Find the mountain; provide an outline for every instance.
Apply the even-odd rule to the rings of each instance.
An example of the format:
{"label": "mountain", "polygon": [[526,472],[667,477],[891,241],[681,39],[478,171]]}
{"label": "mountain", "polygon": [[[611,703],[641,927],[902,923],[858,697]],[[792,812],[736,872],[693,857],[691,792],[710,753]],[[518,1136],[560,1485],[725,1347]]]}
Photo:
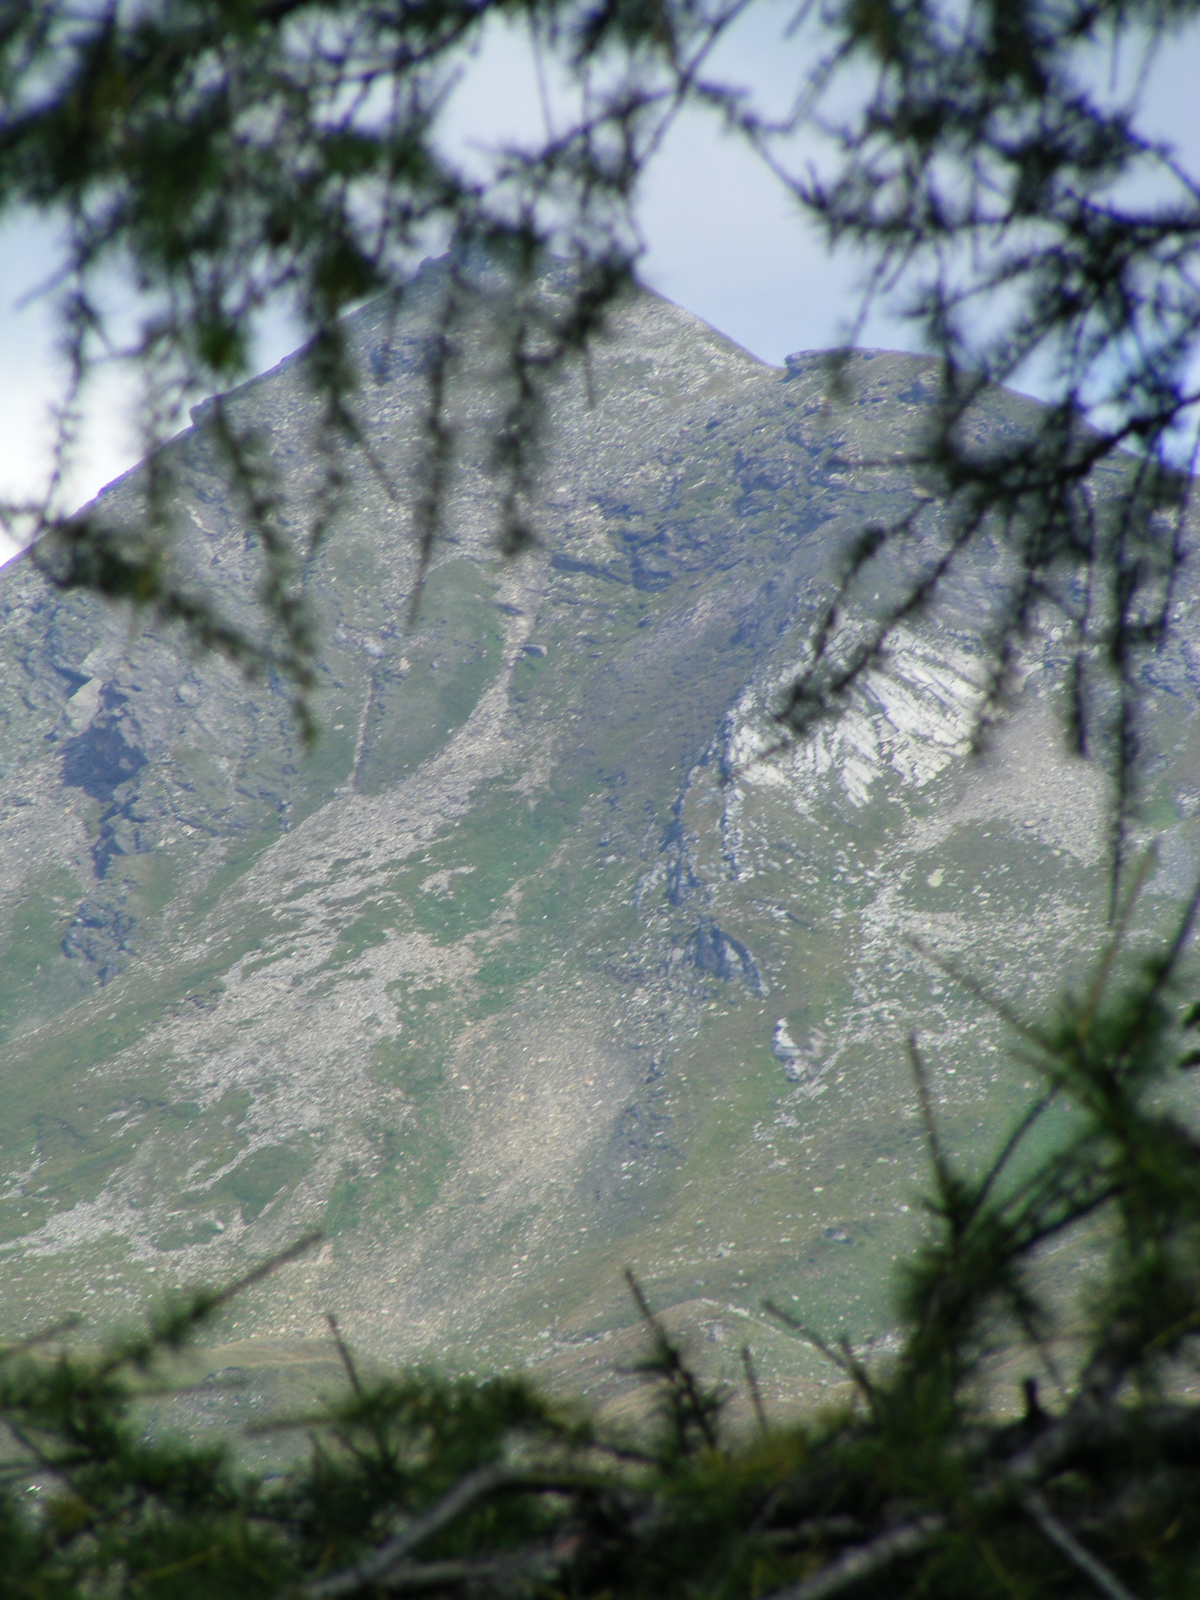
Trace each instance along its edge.
{"label": "mountain", "polygon": [[[913,356],[861,350],[834,401],[815,353],[769,368],[685,312],[645,292],[623,301],[585,379],[570,373],[554,394],[537,549],[509,562],[495,554],[496,489],[486,470],[492,356],[482,330],[455,382],[459,469],[416,625],[405,621],[415,572],[405,509],[444,268],[426,264],[397,319],[373,305],[349,319],[360,425],[383,471],[352,455],[343,509],[307,573],[323,636],[316,751],[303,751],[282,682],[260,684],[85,596],[55,594],[25,560],[0,575],[0,968],[2,1232],[8,1333],[75,1305],[102,1325],[179,1281],[221,1279],[320,1224],[328,1243],[234,1308],[222,1336],[272,1349],[319,1336],[329,1306],[357,1345],[382,1357],[442,1352],[467,1362],[526,1360],[568,1374],[603,1365],[634,1318],[620,1273],[625,1263],[722,1364],[750,1336],[770,1384],[786,1384],[791,1357],[761,1323],[760,1296],[795,1297],[811,1323],[885,1339],[891,1264],[915,1237],[925,1158],[904,1039],[918,1030],[950,1144],[969,1153],[1027,1099],[1030,1082],[986,1008],[913,947],[915,937],[1026,1007],[1084,969],[1103,928],[1105,791],[1099,773],[1065,753],[1056,703],[1066,643],[1054,628],[1026,647],[1013,713],[982,760],[966,752],[982,678],[979,630],[999,591],[1003,551],[976,560],[858,690],[846,714],[794,748],[778,751],[769,708],[799,663],[849,537],[917,502],[935,532],[939,503],[898,460],[931,401],[930,363]],[[1153,664],[1155,789],[1146,824],[1163,838],[1145,905],[1164,916],[1200,866],[1200,647],[1188,574],[1173,642]],[[177,476],[178,560],[246,617],[260,572],[202,407],[168,451]],[[316,406],[295,356],[228,399],[270,449],[297,526],[317,485]],[[135,525],[148,481],[138,468],[103,493],[105,516]],[[980,410],[981,429],[1027,426],[1035,402],[998,390]]]}

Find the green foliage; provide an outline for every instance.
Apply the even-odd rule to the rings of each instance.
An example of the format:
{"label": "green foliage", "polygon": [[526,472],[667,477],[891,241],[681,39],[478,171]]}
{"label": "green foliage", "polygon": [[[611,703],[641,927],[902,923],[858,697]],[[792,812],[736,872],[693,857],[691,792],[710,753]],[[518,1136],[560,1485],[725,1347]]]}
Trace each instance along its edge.
{"label": "green foliage", "polygon": [[[855,0],[828,8],[824,48],[797,31],[798,114],[776,126],[704,67],[739,6],[554,0],[365,8],[345,0],[175,0],[125,8],[19,0],[0,15],[0,214],[33,205],[65,224],[58,307],[71,374],[59,446],[69,453],[87,378],[110,349],[104,275],[127,273],[143,315],[126,354],[148,378],[147,438],[165,440],[189,399],[242,378],[263,310],[289,300],[310,337],[305,366],[323,418],[321,491],[297,540],[264,442],[220,399],[203,423],[263,552],[256,634],[171,564],[172,453],[150,453],[137,527],[46,501],[2,509],[50,581],[143,606],[249,667],[289,674],[305,719],[317,641],[304,587],[304,561],[330,528],[359,434],[340,315],[369,294],[403,304],[415,259],[433,242],[450,250],[425,351],[423,454],[408,494],[419,598],[451,483],[456,444],[449,391],[467,341],[484,340],[500,358],[490,429],[503,549],[527,544],[536,526],[538,450],[551,386],[631,281],[638,248],[631,208],[640,176],[681,103],[704,103],[763,154],[830,234],[864,249],[942,360],[927,433],[902,464],[942,497],[936,529],[921,502],[853,539],[805,667],[778,710],[792,734],[839,704],[903,622],[935,601],[955,567],[999,536],[1011,557],[1001,603],[978,623],[990,674],[980,728],[1003,701],[1020,637],[1050,607],[1066,619],[1073,644],[1071,720],[1079,748],[1102,750],[1116,781],[1113,852],[1119,868],[1135,803],[1143,663],[1169,631],[1199,403],[1191,367],[1200,338],[1197,184],[1138,132],[1129,100],[1093,89],[1086,59],[1099,43],[1161,45],[1198,12],[1196,2],[1041,0],[939,6],[922,0]],[[329,1596],[387,1592],[602,1597],[837,1594],[1195,1596],[1200,1565],[1200,1413],[1185,1385],[1200,1328],[1200,1137],[1178,1110],[1177,1072],[1197,1065],[1196,1014],[1172,1010],[1191,911],[1170,946],[1131,980],[1115,979],[1119,933],[1091,991],[1039,1027],[1000,1007],[1045,1088],[982,1174],[958,1167],[942,1146],[916,1040],[910,1049],[934,1175],[927,1235],[900,1273],[898,1350],[877,1368],[776,1307],[775,1316],[836,1363],[854,1399],[802,1427],[771,1426],[745,1362],[761,1428],[742,1440],[631,1281],[651,1342],[642,1374],[662,1401],[641,1438],[609,1439],[515,1380],[451,1381],[427,1372],[366,1380],[342,1345],[346,1398],[296,1423],[312,1437],[308,1459],[279,1476],[255,1476],[220,1449],[148,1435],[138,1408],[180,1346],[241,1286],[168,1305],[146,1331],[89,1355],[54,1330],[0,1360],[0,1415],[10,1440],[0,1485],[0,1596]],[[496,14],[554,53],[582,94],[579,119],[538,148],[501,152],[485,184],[450,164],[436,141],[446,81]],[[823,183],[788,174],[786,141],[850,62],[866,59],[875,85],[842,129],[838,170]],[[1019,380],[1037,357],[1052,372],[1053,400],[1036,424],[981,430],[977,403],[988,384]],[[234,1195],[251,1216],[297,1172],[266,1151]],[[482,654],[435,714],[450,724],[465,714],[491,671]],[[1086,1263],[1066,1290],[1046,1259],[1070,1248]],[[434,695],[395,685],[422,734]],[[359,1205],[350,1174],[335,1225],[351,1227]],[[1062,1132],[1030,1154],[1053,1106]],[[1023,1415],[1002,1403],[1022,1383]]]}
{"label": "green foliage", "polygon": [[[921,509],[871,529],[847,554],[844,584],[817,631],[812,658],[790,691],[782,716],[797,731],[828,711],[880,656],[898,623],[929,605],[965,552],[998,536],[1016,560],[1002,603],[980,628],[991,671],[977,731],[1002,707],[1021,638],[1057,611],[1071,642],[1069,732],[1079,753],[1103,752],[1116,787],[1113,820],[1114,896],[1138,799],[1143,663],[1168,632],[1200,425],[1195,356],[1200,343],[1200,302],[1192,275],[1200,215],[1196,182],[1167,147],[1140,132],[1138,88],[1118,88],[1116,62],[1124,50],[1144,68],[1196,14],[1195,5],[1058,3],[941,5],[918,0],[838,6],[835,47],[821,69],[834,76],[848,60],[870,66],[873,85],[862,107],[840,125],[842,159],[828,181],[798,175],[791,183],[834,241],[862,246],[873,261],[872,291],[902,287],[902,304],[942,366],[934,414],[911,463],[944,494],[950,516],[943,534],[910,562],[882,617],[864,624],[846,604],[921,536]],[[992,384],[1037,382],[1049,373],[1050,401],[1037,426],[997,434],[980,426],[978,399]],[[1102,56],[1111,64],[1107,93],[1097,63]]]}
{"label": "green foliage", "polygon": [[[72,376],[61,414],[61,452],[69,455],[89,374],[119,351],[145,378],[147,442],[165,442],[191,399],[246,376],[261,315],[285,303],[310,338],[303,359],[321,414],[322,485],[297,531],[262,441],[227,399],[217,398],[204,423],[263,551],[258,632],[171,563],[172,451],[151,451],[139,526],[114,526],[98,505],[77,514],[57,498],[0,509],[51,581],[144,606],[258,672],[271,665],[290,677],[306,729],[318,640],[304,585],[304,561],[329,530],[346,481],[345,451],[359,450],[407,512],[418,556],[415,606],[443,518],[459,443],[451,395],[469,345],[489,342],[495,355],[487,421],[502,548],[516,551],[538,532],[538,454],[555,376],[586,349],[635,273],[637,188],[681,106],[703,107],[757,152],[834,243],[852,243],[870,267],[870,294],[888,293],[942,363],[924,436],[902,461],[948,511],[935,532],[923,501],[849,541],[844,580],[778,713],[793,733],[837,705],[905,620],[934,601],[969,553],[1002,540],[1015,557],[1001,603],[978,624],[990,671],[979,731],[1004,703],[1019,636],[1057,609],[1074,640],[1070,721],[1079,749],[1104,748],[1117,782],[1113,849],[1119,865],[1135,803],[1141,664],[1168,628],[1198,426],[1200,188],[1174,152],[1139,129],[1141,74],[1122,65],[1169,49],[1198,15],[1197,0],[984,0],[971,6],[915,0],[805,1],[780,27],[779,51],[794,64],[795,108],[781,121],[710,67],[714,49],[748,9],[744,1],[447,0],[434,6],[363,7],[350,0],[175,0],[81,11],[61,0],[15,0],[0,20],[0,217],[31,205],[63,225],[56,305]],[[446,248],[447,267],[417,368],[426,389],[419,461],[411,481],[393,485],[358,428],[342,313],[372,294],[403,306],[417,259]],[[502,24],[555,66],[563,98],[544,139],[474,154],[483,172],[455,163],[442,136],[448,85],[492,24]],[[1051,400],[1035,426],[981,430],[979,400],[987,387],[1036,374]],[[822,178],[794,168],[795,134],[824,127],[832,98],[837,132]],[[127,339],[105,311],[109,282],[125,284],[139,320]],[[845,381],[844,350],[829,366],[832,388]]]}
{"label": "green foliage", "polygon": [[[767,1309],[842,1371],[849,1395],[835,1410],[800,1423],[773,1423],[759,1393],[750,1350],[742,1352],[757,1426],[751,1437],[728,1423],[729,1394],[706,1387],[629,1275],[649,1341],[637,1373],[656,1399],[642,1424],[617,1436],[514,1377],[450,1379],[430,1370],[364,1376],[329,1319],[346,1377],[344,1395],[309,1415],[258,1426],[260,1432],[308,1435],[308,1454],[282,1473],[241,1470],[226,1449],[148,1434],[138,1409],[167,1379],[170,1357],[216,1311],[279,1264],[271,1261],[237,1285],[169,1303],[144,1331],[93,1355],[70,1349],[65,1326],[2,1353],[0,1415],[10,1440],[0,1483],[4,1595],[305,1596],[310,1600],[388,1593],[664,1597],[769,1595],[806,1600],[842,1593],[933,1597],[1195,1595],[1200,1563],[1200,1411],[1188,1385],[1200,1335],[1200,1134],[1180,1112],[1179,1074],[1194,1067],[1200,1008],[1175,1003],[1195,902],[1168,945],[1123,978],[1115,976],[1125,935],[1118,929],[1087,993],[1065,999],[1048,1025],[1031,1024],[998,1003],[1044,1088],[982,1170],[960,1168],[942,1146],[917,1045],[911,1051],[933,1174],[927,1233],[899,1274],[899,1345],[870,1368],[845,1339],[830,1342],[776,1306]],[[1066,1109],[1056,1139],[1029,1160],[1030,1137],[1056,1101]],[[1048,1250],[1077,1262],[1068,1275],[1046,1273]]]}

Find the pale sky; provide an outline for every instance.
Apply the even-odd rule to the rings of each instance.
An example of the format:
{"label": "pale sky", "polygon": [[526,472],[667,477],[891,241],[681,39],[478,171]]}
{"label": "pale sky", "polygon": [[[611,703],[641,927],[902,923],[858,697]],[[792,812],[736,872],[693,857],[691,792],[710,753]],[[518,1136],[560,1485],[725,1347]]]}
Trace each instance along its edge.
{"label": "pale sky", "polygon": [[[737,142],[721,134],[700,112],[689,112],[678,121],[646,179],[639,215],[647,250],[641,269],[645,283],[698,315],[763,359],[778,364],[790,352],[836,345],[856,311],[861,272],[851,258],[830,259],[811,225],[764,167]],[[0,233],[0,493],[33,494],[45,483],[52,433],[47,414],[58,389],[53,335],[44,306],[17,303],[51,271],[53,233],[32,217]],[[509,38],[494,36],[466,76],[452,105],[448,137],[464,146],[497,135],[519,139],[540,133],[540,104],[527,53]],[[1200,172],[1200,32],[1195,30],[1158,62],[1145,101],[1144,129],[1175,144],[1191,172]],[[133,392],[128,378],[97,386],[70,488],[71,498],[80,505],[136,461],[141,451],[129,414]],[[782,101],[796,60],[778,46],[779,8],[768,4],[750,13],[753,23],[732,40],[719,67],[731,80],[751,83]],[[910,329],[879,314],[864,330],[864,343],[916,348]],[[263,338],[258,354],[260,371],[278,362],[297,342],[282,316]]]}

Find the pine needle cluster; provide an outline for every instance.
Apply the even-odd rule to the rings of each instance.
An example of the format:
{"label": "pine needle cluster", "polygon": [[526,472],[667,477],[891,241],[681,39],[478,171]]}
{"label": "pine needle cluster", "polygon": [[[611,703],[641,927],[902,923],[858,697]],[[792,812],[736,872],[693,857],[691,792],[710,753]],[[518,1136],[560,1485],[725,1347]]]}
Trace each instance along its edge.
{"label": "pine needle cluster", "polygon": [[[456,1380],[425,1369],[366,1377],[329,1319],[347,1380],[337,1401],[272,1426],[305,1434],[308,1450],[287,1472],[251,1471],[222,1445],[148,1434],[143,1403],[175,1353],[226,1303],[280,1264],[269,1261],[236,1285],[177,1299],[140,1331],[97,1353],[72,1345],[68,1324],[6,1349],[0,1358],[0,1417],[8,1440],[0,1482],[0,1597],[325,1600],[391,1594],[597,1600],[921,1595],[937,1600],[1056,1596],[1189,1597],[1200,1593],[1200,1405],[1195,1382],[1200,1326],[1200,1133],[1179,1110],[1184,1075],[1199,1063],[1200,1006],[1181,1006],[1182,966],[1200,891],[1170,941],[1130,976],[1114,976],[1124,932],[1119,927],[1087,993],[1064,1001],[1048,1025],[1029,1024],[997,1001],[1042,1089],[987,1164],[969,1172],[944,1149],[916,1040],[909,1045],[932,1169],[927,1231],[899,1275],[897,1353],[870,1366],[846,1339],[826,1338],[774,1304],[765,1309],[839,1368],[848,1396],[835,1411],[799,1422],[772,1419],[759,1391],[750,1350],[742,1354],[757,1426],[751,1437],[730,1425],[726,1393],[705,1385],[630,1275],[648,1346],[639,1370],[656,1403],[641,1430],[619,1436],[516,1375]],[[1054,1105],[1057,1136],[1030,1140]],[[1047,1251],[1072,1269],[1046,1276]]]}

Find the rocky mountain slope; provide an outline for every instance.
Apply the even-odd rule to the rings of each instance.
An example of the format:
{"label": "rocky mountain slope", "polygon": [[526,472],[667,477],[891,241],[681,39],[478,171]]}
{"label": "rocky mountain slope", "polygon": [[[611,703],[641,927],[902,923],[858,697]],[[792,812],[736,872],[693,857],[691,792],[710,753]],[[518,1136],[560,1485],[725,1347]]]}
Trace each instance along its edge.
{"label": "rocky mountain slope", "polygon": [[[918,499],[935,526],[938,504],[894,459],[928,401],[921,359],[867,350],[853,359],[848,399],[829,403],[817,356],[767,368],[681,310],[647,294],[624,303],[594,363],[594,406],[580,377],[565,379],[554,403],[539,549],[507,564],[494,554],[495,490],[486,473],[487,349],[458,380],[461,468],[417,626],[404,621],[414,571],[404,506],[357,460],[341,517],[309,573],[324,628],[318,749],[303,753],[282,684],[260,686],[85,598],[55,596],[23,561],[0,576],[0,1027],[0,1199],[8,1332],[73,1303],[103,1322],[179,1280],[220,1278],[319,1223],[329,1242],[232,1314],[230,1337],[308,1338],[329,1305],[358,1344],[386,1356],[449,1351],[461,1359],[581,1362],[632,1319],[619,1269],[631,1262],[656,1299],[732,1351],[767,1293],[801,1300],[807,1318],[869,1337],[885,1332],[890,1264],[914,1234],[923,1156],[902,1040],[916,1026],[926,1044],[950,1137],[967,1148],[1026,1098],[1028,1080],[989,1017],[911,946],[914,934],[1030,1005],[1090,955],[1104,914],[1103,793],[1095,772],[1065,756],[1053,709],[1061,643],[1051,633],[1028,653],[1019,705],[987,758],[969,762],[965,743],[980,682],[977,630],[995,575],[976,567],[859,691],[848,715],[796,749],[768,756],[771,698],[804,655],[810,625],[846,537]],[[1188,627],[1157,663],[1159,772],[1149,822],[1165,839],[1148,903],[1164,910],[1200,864],[1200,654]],[[371,306],[352,319],[361,423],[389,472],[404,483],[423,399],[423,352],[443,279],[427,265],[397,326]],[[179,558],[238,606],[256,569],[203,412],[170,448],[179,474]],[[299,517],[313,486],[313,406],[294,358],[237,393],[230,404],[262,430]],[[104,494],[113,518],[135,520],[145,482],[136,470]],[[986,425],[1018,426],[1033,402],[997,393]]]}

